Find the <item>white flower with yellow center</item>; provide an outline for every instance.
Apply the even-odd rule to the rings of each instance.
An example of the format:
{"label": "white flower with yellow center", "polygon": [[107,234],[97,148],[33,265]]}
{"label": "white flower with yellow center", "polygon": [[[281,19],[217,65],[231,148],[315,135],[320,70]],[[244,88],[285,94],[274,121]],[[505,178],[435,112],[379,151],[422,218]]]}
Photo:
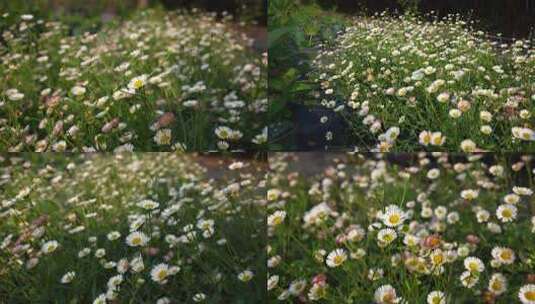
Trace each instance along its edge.
{"label": "white flower with yellow center", "polygon": [[219,139],[221,139],[225,140],[230,138],[233,132],[234,131],[230,128],[226,126],[220,126],[216,128],[214,132]]}
{"label": "white flower with yellow center", "polygon": [[513,127],[511,130],[513,137],[519,139],[527,141],[531,141],[535,140],[535,131],[532,130],[532,129],[524,127]]}
{"label": "white flower with yellow center", "polygon": [[153,281],[158,283],[161,284],[165,284],[167,278],[170,274],[168,265],[164,263],[162,263],[153,267],[150,274]]}
{"label": "white flower with yellow center", "polygon": [[243,282],[247,282],[251,280],[254,276],[253,272],[249,270],[246,270],[238,274],[238,279]]}
{"label": "white flower with yellow center", "polygon": [[347,259],[347,255],[344,249],[339,248],[333,251],[327,256],[326,261],[327,266],[334,268],[339,266],[344,263]]}
{"label": "white flower with yellow center", "polygon": [[427,303],[430,304],[446,304],[446,298],[445,294],[441,291],[433,291],[429,293],[427,297]]}
{"label": "white flower with yellow center", "polygon": [[145,74],[143,75],[137,76],[131,79],[128,85],[129,90],[130,89],[137,90],[143,87],[147,82],[147,75]]}
{"label": "white flower with yellow center", "polygon": [[267,289],[268,291],[274,289],[276,287],[277,287],[279,280],[279,276],[277,275],[273,275],[269,277],[267,283]]}
{"label": "white flower with yellow center", "polygon": [[448,102],[450,98],[450,94],[446,92],[444,93],[442,93],[437,96],[437,101],[442,103],[446,103]]}
{"label": "white flower with yellow center", "polygon": [[149,237],[142,232],[136,231],[134,231],[127,236],[126,241],[127,244],[132,247],[140,247],[144,246],[148,243],[149,239]]}
{"label": "white flower with yellow center", "polygon": [[439,132],[433,132],[431,136],[431,144],[437,146],[441,146],[445,143],[446,139],[446,137],[441,134],[443,133]]}
{"label": "white flower with yellow center", "polygon": [[431,254],[430,257],[431,262],[434,266],[435,267],[440,266],[446,262],[446,257],[443,251],[439,249],[435,249]]}
{"label": "white flower with yellow center", "polygon": [[414,235],[410,234],[406,234],[403,240],[403,243],[408,246],[411,247],[417,246],[420,242],[420,238]]}
{"label": "white flower with yellow center", "polygon": [[495,273],[490,277],[488,288],[490,292],[497,296],[503,294],[507,289],[507,281],[504,275],[500,273]]}
{"label": "white flower with yellow center", "polygon": [[395,304],[400,303],[402,299],[397,296],[396,291],[391,285],[382,285],[375,291],[374,296],[375,302],[378,304]]}
{"label": "white flower with yellow center", "polygon": [[467,189],[462,191],[461,192],[461,197],[466,200],[471,201],[477,198],[479,194],[479,190]]}
{"label": "white flower with yellow center", "polygon": [[479,280],[479,276],[474,274],[473,273],[469,271],[466,271],[461,274],[460,278],[462,285],[468,288],[471,288],[475,286]]}
{"label": "white flower with yellow center", "polygon": [[426,176],[430,179],[434,179],[438,178],[440,174],[440,170],[436,168],[433,168],[428,171]]}
{"label": "white flower with yellow center", "polygon": [[282,224],[286,216],[286,213],[287,212],[278,210],[269,216],[267,222],[270,227],[274,227],[279,225]]}
{"label": "white flower with yellow center", "polygon": [[480,273],[484,271],[485,267],[485,266],[481,259],[474,257],[471,256],[464,259],[464,266],[466,269],[472,273]]}
{"label": "white flower with yellow center", "polygon": [[422,131],[419,135],[419,143],[422,145],[427,146],[431,143],[432,137],[432,132],[428,131]]}
{"label": "white flower with yellow center", "polygon": [[470,139],[466,139],[461,142],[460,147],[463,152],[472,153],[470,152],[475,152],[475,151],[477,148],[476,144],[471,140]]}
{"label": "white flower with yellow center", "polygon": [[43,244],[41,248],[41,251],[45,254],[49,254],[53,252],[59,247],[59,243],[57,241],[53,240],[54,241],[49,241]]}
{"label": "white flower with yellow center", "polygon": [[518,296],[520,300],[523,304],[535,304],[535,284],[529,284],[522,286],[519,291]]}
{"label": "white flower with yellow center", "polygon": [[167,145],[171,144],[172,136],[172,130],[168,128],[164,128],[166,129],[162,129],[158,130],[154,137],[154,142],[158,145]]}
{"label": "white flower with yellow center", "polygon": [[394,142],[398,137],[400,133],[400,131],[399,127],[390,127],[385,133],[386,140],[389,142]]}
{"label": "white flower with yellow center", "polygon": [[499,220],[505,223],[508,222],[512,222],[515,218],[516,220],[517,212],[517,207],[513,205],[508,204],[504,204],[499,206],[496,211],[496,215]]}
{"label": "white flower with yellow center", "polygon": [[380,245],[388,245],[394,241],[397,237],[397,234],[395,230],[390,228],[386,228],[379,231],[377,237]]}
{"label": "white flower with yellow center", "polygon": [[514,263],[516,257],[514,252],[512,249],[505,247],[494,247],[491,252],[492,257],[501,264],[504,264],[509,265],[513,263]]}
{"label": "white flower with yellow center", "polygon": [[383,212],[381,217],[384,224],[389,227],[396,227],[403,224],[403,222],[406,218],[406,214],[405,213],[402,209],[395,205],[390,205],[386,207],[384,212]]}
{"label": "white flower with yellow center", "polygon": [[277,189],[269,189],[267,192],[267,200],[270,201],[274,201],[278,199],[281,194],[281,191]]}
{"label": "white flower with yellow center", "polygon": [[146,210],[151,210],[155,209],[159,207],[159,203],[156,202],[148,199],[147,199],[140,201],[137,205],[137,206]]}

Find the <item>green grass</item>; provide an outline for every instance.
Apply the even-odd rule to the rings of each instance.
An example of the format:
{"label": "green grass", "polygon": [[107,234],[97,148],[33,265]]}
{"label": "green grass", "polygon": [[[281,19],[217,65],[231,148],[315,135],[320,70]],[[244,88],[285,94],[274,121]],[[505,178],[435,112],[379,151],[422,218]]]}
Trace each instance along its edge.
{"label": "green grass", "polygon": [[[7,156],[3,165],[5,173],[10,175],[9,183],[2,186],[0,217],[1,260],[3,266],[0,272],[0,298],[7,303],[91,303],[101,294],[111,290],[106,285],[111,277],[122,274],[123,282],[115,291],[116,302],[124,303],[154,303],[165,296],[174,303],[192,303],[199,292],[205,295],[204,303],[250,303],[262,300],[265,296],[265,256],[264,209],[259,207],[264,197],[255,186],[260,177],[256,174],[249,174],[240,179],[239,171],[224,170],[224,176],[212,181],[193,156],[145,153],[141,154],[69,156],[58,158],[52,155],[36,158],[31,155]],[[130,247],[125,240],[133,229],[132,222],[140,218],[146,218],[144,224],[136,230],[150,236],[150,241],[143,247]],[[151,279],[151,270],[160,263],[180,267],[180,272],[170,276],[165,284],[160,284]],[[124,259],[130,261],[139,256],[143,258],[144,270],[135,273],[130,266],[124,273],[112,264]],[[55,239],[60,245],[52,254],[45,254],[41,251],[42,243]],[[151,211],[142,208],[137,204],[146,198],[159,203],[159,207]],[[255,273],[251,281],[243,282],[237,276],[246,269]],[[243,185],[238,191],[226,191],[232,184],[246,180],[251,181],[250,186]],[[198,225],[203,220],[213,220],[213,227],[209,234]],[[77,274],[72,282],[65,284],[59,281],[71,270]],[[115,240],[108,239],[108,233],[118,231],[121,236]],[[85,248],[91,249],[87,256],[80,258],[78,253]],[[99,249],[104,249],[106,253],[102,258],[94,256]],[[195,237],[186,239],[187,233],[194,233]],[[70,165],[62,163],[60,159],[67,160]],[[24,165],[28,161],[32,167]],[[16,162],[17,157],[23,161]]]}

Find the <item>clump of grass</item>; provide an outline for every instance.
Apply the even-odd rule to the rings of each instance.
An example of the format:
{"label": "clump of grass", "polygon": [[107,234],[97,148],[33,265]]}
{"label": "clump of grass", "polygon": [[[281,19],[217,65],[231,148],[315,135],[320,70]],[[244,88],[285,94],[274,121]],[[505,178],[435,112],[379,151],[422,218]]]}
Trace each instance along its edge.
{"label": "clump of grass", "polygon": [[268,194],[268,277],[269,303],[279,302],[364,303],[390,304],[395,303],[499,303],[514,302],[531,303],[535,284],[534,272],[535,254],[535,202],[533,196],[533,156],[468,155],[424,154],[417,155],[383,154],[375,155],[333,156],[333,165],[320,169],[315,177],[305,176],[293,164],[302,169],[298,155],[280,155],[270,159],[271,172]]}
{"label": "clump of grass", "polygon": [[229,17],[217,22],[214,15],[193,11],[180,11],[167,13],[157,10],[147,10],[134,15],[127,21],[107,24],[99,32],[70,36],[69,29],[59,22],[37,19],[30,15],[19,16],[18,21],[3,32],[5,43],[2,47],[0,114],[0,149],[6,151],[143,151],[257,149],[262,148],[267,136],[263,116],[267,109],[265,65],[267,59],[249,49],[250,40],[231,29]]}
{"label": "clump of grass", "polygon": [[262,177],[252,163],[234,162],[214,181],[194,158],[179,155],[146,153],[142,154],[92,155],[70,157],[10,155],[3,162],[3,178],[0,211],[0,260],[3,266],[0,272],[0,298],[7,303],[33,302],[38,303],[190,303],[195,302],[218,303],[251,303],[261,301],[265,296],[265,258],[262,253],[265,245],[263,194],[257,187]]}

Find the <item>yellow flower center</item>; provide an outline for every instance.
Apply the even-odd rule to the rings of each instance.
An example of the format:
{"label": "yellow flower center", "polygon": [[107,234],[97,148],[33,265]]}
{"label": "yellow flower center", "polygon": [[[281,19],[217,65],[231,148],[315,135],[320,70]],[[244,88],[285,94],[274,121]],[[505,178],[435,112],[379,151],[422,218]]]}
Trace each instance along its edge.
{"label": "yellow flower center", "polygon": [[132,244],[137,245],[139,245],[141,242],[141,237],[134,237],[132,240]]}
{"label": "yellow flower center", "polygon": [[444,259],[442,255],[435,255],[433,258],[433,262],[438,265],[439,264],[441,264],[442,263]]}
{"label": "yellow flower center", "polygon": [[400,222],[401,217],[397,214],[394,214],[389,217],[389,222],[394,225],[395,225]]}
{"label": "yellow flower center", "polygon": [[478,264],[476,262],[472,262],[468,264],[470,271],[474,272],[478,270]]}
{"label": "yellow flower center", "polygon": [[535,301],[535,291],[529,291],[524,294],[525,298],[531,301]]}
{"label": "yellow flower center", "polygon": [[510,260],[512,256],[512,253],[507,250],[503,250],[501,254],[501,258],[504,260]]}
{"label": "yellow flower center", "polygon": [[143,85],[143,81],[140,79],[136,79],[135,81],[134,79],[133,85],[135,89],[138,89],[142,87]]}
{"label": "yellow flower center", "polygon": [[395,298],[396,298],[392,292],[388,292],[390,293],[386,293],[383,297],[383,302],[388,303],[394,303]]}
{"label": "yellow flower center", "polygon": [[512,214],[511,210],[508,209],[504,209],[502,213],[502,216],[506,218],[510,218],[512,215]]}
{"label": "yellow flower center", "polygon": [[433,298],[432,301],[433,304],[440,304],[441,302],[441,298],[438,296],[437,296]]}
{"label": "yellow flower center", "polygon": [[158,279],[161,280],[165,279],[167,275],[167,272],[164,270],[160,271],[157,275]]}

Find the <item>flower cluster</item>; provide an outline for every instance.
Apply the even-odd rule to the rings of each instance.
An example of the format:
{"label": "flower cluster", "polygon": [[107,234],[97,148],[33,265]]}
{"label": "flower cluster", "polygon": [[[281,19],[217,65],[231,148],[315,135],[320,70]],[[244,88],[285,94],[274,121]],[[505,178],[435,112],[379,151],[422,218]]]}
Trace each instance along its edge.
{"label": "flower cluster", "polygon": [[450,16],[432,21],[424,21],[408,16],[392,17],[383,14],[370,18],[359,18],[338,37],[334,46],[325,44],[313,62],[315,69],[311,76],[319,84],[320,90],[316,95],[319,104],[345,114],[356,133],[355,145],[361,150],[386,151],[458,151],[471,152],[479,150],[497,151],[502,149],[517,151],[535,151],[535,92],[533,85],[535,78],[535,48],[527,41],[519,40],[506,45],[489,39],[483,32],[474,30],[457,16]]}
{"label": "flower cluster", "polygon": [[529,304],[535,303],[535,223],[533,187],[534,161],[532,156],[508,155],[451,155],[436,152],[432,154],[421,153],[417,155],[386,154],[368,155],[333,155],[332,167],[318,168],[316,177],[302,176],[299,168],[303,167],[298,155],[280,154],[270,158],[270,175],[268,189],[268,287],[270,300],[331,303],[354,302],[385,304],[402,303],[492,303],[505,302]]}
{"label": "flower cluster", "polygon": [[74,157],[47,155],[31,157],[25,154],[7,156],[1,159],[2,168],[0,203],[0,259],[2,266],[0,273],[0,294],[6,303],[26,302],[47,303],[53,299],[63,303],[73,302],[94,303],[142,302],[151,303],[234,302],[240,299],[254,304],[264,298],[266,270],[265,259],[260,253],[265,246],[264,217],[265,192],[257,190],[264,188],[262,164],[224,160],[232,169],[221,169],[216,173],[199,165],[197,158],[165,153],[144,153],[140,154],[93,155],[89,154]]}
{"label": "flower cluster", "polygon": [[[3,30],[2,36],[5,44],[0,71],[0,150],[16,152],[21,151],[70,151],[77,152],[100,151],[166,151],[177,150],[258,149],[267,142],[266,124],[263,118],[267,111],[267,82],[266,73],[267,55],[258,54],[250,46],[252,40],[236,30],[229,17],[219,21],[211,14],[183,11],[165,13],[157,9],[141,12],[116,26],[104,26],[100,32],[70,35],[67,26],[59,22],[36,19],[22,19]],[[228,130],[224,135],[221,129]]]}

